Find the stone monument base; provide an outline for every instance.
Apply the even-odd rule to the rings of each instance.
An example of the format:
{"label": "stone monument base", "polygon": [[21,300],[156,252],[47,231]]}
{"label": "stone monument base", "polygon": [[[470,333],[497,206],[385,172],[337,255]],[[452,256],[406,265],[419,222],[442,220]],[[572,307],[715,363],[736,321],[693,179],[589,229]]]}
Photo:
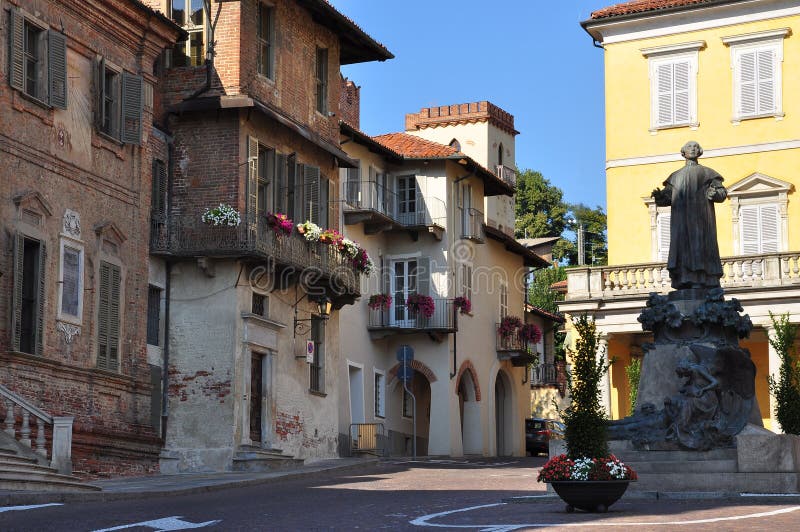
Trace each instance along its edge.
{"label": "stone monument base", "polygon": [[630,485],[629,492],[637,493],[650,492],[698,492],[736,494],[745,493],[768,494],[800,494],[800,436],[773,433],[755,425],[748,425],[735,439],[735,447],[709,450],[704,452],[683,450],[636,450],[629,440],[613,440],[609,442],[610,451],[635,470],[639,477],[639,481]]}

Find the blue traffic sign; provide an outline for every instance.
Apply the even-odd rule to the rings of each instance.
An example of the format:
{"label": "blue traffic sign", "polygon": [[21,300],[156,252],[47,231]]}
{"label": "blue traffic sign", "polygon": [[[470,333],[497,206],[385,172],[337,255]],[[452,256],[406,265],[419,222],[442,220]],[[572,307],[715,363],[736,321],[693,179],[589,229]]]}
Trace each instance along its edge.
{"label": "blue traffic sign", "polygon": [[407,365],[398,367],[397,378],[402,381],[406,382],[410,382],[413,378],[414,372],[413,368],[409,365]]}
{"label": "blue traffic sign", "polygon": [[414,358],[414,350],[411,346],[407,345],[401,345],[398,349],[396,355],[398,361],[402,363],[404,360],[409,364]]}

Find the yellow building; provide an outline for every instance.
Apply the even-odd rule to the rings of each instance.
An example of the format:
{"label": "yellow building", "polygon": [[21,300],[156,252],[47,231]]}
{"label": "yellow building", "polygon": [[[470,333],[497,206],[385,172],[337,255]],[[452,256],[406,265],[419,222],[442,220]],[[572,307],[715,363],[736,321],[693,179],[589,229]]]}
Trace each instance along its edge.
{"label": "yellow building", "polygon": [[571,314],[586,312],[593,314],[604,339],[605,356],[618,358],[611,369],[605,392],[606,405],[615,419],[629,414],[628,388],[624,368],[648,339],[636,319],[649,291],[670,291],[665,262],[669,247],[669,208],[657,207],[649,196],[674,171],[684,165],[679,149],[688,140],[697,140],[705,150],[700,162],[722,174],[729,198],[716,206],[717,233],[724,270],[722,282],[727,297],[739,298],[755,326],[752,336],[741,344],[750,349],[757,368],[757,395],[765,426],[776,430],[765,375],[777,373],[780,361],[766,339],[773,333],[769,313],[791,312],[791,322],[800,322],[800,250],[800,204],[795,193],[800,181],[800,39],[795,33],[800,27],[800,1],[775,0],[637,0],[596,11],[581,25],[604,50],[605,66],[608,234],[609,266],[570,270],[566,300],[560,309]]}

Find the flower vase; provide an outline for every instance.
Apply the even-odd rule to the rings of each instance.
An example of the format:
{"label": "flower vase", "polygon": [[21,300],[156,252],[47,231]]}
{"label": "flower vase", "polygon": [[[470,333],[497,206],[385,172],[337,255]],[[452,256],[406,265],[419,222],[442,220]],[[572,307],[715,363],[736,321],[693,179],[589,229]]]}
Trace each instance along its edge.
{"label": "flower vase", "polygon": [[589,512],[596,512],[603,513],[607,512],[609,507],[623,496],[631,480],[603,480],[599,481],[583,480],[563,480],[561,481],[551,481],[550,484],[556,493],[566,504],[565,511],[572,513],[576,508]]}

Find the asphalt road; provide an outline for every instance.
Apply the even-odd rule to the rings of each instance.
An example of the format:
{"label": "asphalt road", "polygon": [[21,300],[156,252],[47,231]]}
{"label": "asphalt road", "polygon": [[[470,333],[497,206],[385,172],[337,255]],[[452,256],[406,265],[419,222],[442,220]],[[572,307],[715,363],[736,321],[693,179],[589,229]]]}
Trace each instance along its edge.
{"label": "asphalt road", "polygon": [[109,502],[73,503],[24,509],[0,508],[0,531],[95,531],[126,530],[137,531],[198,529],[216,531],[353,529],[428,530],[481,530],[500,531],[545,528],[569,530],[637,528],[637,532],[647,530],[800,530],[800,498],[717,500],[680,500],[622,499],[607,514],[565,513],[563,502],[545,495],[544,486],[535,482],[536,468],[544,462],[544,458],[423,462],[393,462],[377,464],[374,469],[357,475],[333,472],[306,478],[245,488],[228,489],[183,496]]}

